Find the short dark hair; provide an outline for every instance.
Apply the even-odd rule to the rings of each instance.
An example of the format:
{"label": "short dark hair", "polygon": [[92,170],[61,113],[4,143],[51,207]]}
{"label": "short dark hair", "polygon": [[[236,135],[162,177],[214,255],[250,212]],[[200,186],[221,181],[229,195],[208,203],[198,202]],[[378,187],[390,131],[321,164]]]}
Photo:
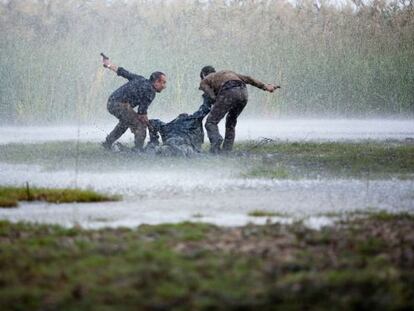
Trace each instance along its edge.
{"label": "short dark hair", "polygon": [[154,82],[160,79],[161,76],[166,76],[163,72],[157,71],[155,72],[153,72],[150,76],[149,80],[152,82]]}
{"label": "short dark hair", "polygon": [[200,78],[202,79],[211,73],[212,73],[216,72],[215,68],[213,66],[207,65],[208,66],[204,66],[201,70],[200,74]]}

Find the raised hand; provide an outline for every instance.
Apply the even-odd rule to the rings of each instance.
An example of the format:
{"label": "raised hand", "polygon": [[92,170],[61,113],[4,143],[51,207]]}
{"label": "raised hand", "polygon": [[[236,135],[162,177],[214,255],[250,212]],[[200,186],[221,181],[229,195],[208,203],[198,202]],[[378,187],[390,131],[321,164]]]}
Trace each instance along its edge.
{"label": "raised hand", "polygon": [[111,62],[109,60],[109,56],[108,58],[105,54],[101,53],[100,54],[102,57],[103,66],[106,68],[109,68],[110,70]]}

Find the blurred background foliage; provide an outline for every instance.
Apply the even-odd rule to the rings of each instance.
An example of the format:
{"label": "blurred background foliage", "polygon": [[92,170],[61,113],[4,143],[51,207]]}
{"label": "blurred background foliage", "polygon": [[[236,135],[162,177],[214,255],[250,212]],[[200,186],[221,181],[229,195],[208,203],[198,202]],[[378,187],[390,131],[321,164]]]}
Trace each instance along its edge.
{"label": "blurred background foliage", "polygon": [[368,3],[358,0],[330,3],[319,0],[305,0],[294,3],[284,0],[212,0],[208,1],[92,0],[0,0],[0,122],[17,124],[71,122],[89,123],[112,118],[106,111],[106,101],[111,92],[126,81],[101,67],[99,53],[102,51],[109,55],[113,62],[131,71],[148,77],[152,71],[161,70],[168,75],[168,89],[157,96],[149,111],[151,117],[173,116],[181,112],[192,112],[199,106],[201,93],[198,89],[200,67],[209,64],[219,69],[230,69],[253,76],[265,82],[281,84],[282,88],[276,96],[250,87],[250,101],[244,115],[267,116],[331,116],[366,117],[383,115],[414,116],[414,0],[374,0]]}

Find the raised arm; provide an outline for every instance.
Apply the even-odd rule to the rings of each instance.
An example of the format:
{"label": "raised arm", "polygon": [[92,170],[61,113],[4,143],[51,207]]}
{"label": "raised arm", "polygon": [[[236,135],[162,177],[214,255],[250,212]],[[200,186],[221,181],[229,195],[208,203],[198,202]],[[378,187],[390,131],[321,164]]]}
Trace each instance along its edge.
{"label": "raised arm", "polygon": [[116,72],[118,76],[120,76],[129,80],[130,81],[134,79],[136,79],[140,77],[139,75],[135,74],[132,73],[128,71],[122,67],[118,67]]}
{"label": "raised arm", "polygon": [[103,58],[102,60],[104,67],[105,67],[116,73],[117,75],[122,77],[128,79],[129,81],[139,77],[138,75],[131,73],[122,67],[120,67],[110,62],[109,58]]}

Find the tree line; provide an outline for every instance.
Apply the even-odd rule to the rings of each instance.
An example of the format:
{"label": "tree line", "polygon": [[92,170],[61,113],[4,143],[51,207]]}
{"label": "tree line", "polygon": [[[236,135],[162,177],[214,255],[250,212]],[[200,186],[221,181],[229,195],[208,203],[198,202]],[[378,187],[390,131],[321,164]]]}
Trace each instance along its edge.
{"label": "tree line", "polygon": [[331,3],[320,0],[305,0],[294,3],[284,0],[212,0],[208,1],[88,0],[2,0],[0,4],[0,95],[0,121],[5,122],[52,122],[71,121],[90,122],[107,117],[106,99],[113,90],[125,81],[102,69],[99,54],[102,50],[117,64],[146,77],[154,70],[164,71],[169,77],[168,89],[157,98],[150,110],[152,116],[194,111],[200,102],[199,71],[203,65],[212,65],[219,69],[230,69],[256,77],[265,82],[281,84],[282,88],[276,96],[251,89],[249,106],[244,114],[317,116],[326,115],[343,116],[412,115],[414,111],[414,19],[413,0],[373,0],[368,3],[361,0]]}

